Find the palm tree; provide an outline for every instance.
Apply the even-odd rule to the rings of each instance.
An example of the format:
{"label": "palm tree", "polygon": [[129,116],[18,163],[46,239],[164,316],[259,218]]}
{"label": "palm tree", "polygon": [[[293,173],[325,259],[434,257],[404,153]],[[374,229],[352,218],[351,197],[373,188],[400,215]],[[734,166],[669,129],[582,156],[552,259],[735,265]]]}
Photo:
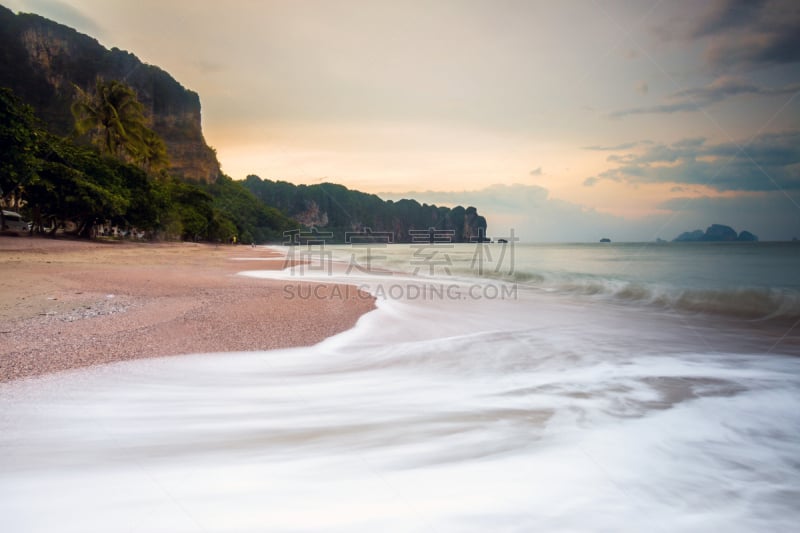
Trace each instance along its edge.
{"label": "palm tree", "polygon": [[75,86],[77,96],[72,108],[76,129],[79,134],[94,132],[94,140],[104,152],[124,160],[131,160],[149,169],[166,165],[166,151],[163,141],[148,127],[143,107],[132,88],[122,82],[115,80],[105,81],[98,77],[94,94],[90,94]]}
{"label": "palm tree", "polygon": [[155,172],[168,166],[168,158],[165,143],[153,130],[145,129],[140,148],[136,153],[134,158],[142,167],[146,172]]}

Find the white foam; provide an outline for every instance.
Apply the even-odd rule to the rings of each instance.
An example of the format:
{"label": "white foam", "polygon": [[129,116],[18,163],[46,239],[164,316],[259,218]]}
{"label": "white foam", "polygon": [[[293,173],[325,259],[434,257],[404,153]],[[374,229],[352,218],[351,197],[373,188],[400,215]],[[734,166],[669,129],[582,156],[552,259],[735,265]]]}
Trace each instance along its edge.
{"label": "white foam", "polygon": [[[400,299],[380,298],[377,310],[362,317],[355,328],[310,348],[254,353],[202,355],[129,362],[93,370],[0,386],[0,510],[4,531],[488,531],[705,531],[718,528],[730,531],[790,530],[800,519],[800,465],[800,358],[726,353],[729,338],[674,317],[623,308],[588,306],[534,291],[518,291],[516,299],[408,298],[408,287],[443,283],[406,276],[335,276],[379,295],[381,284],[407,288]],[[297,281],[290,271],[249,274]],[[461,288],[497,282],[447,279]],[[330,276],[305,273],[303,280],[331,281]]]}

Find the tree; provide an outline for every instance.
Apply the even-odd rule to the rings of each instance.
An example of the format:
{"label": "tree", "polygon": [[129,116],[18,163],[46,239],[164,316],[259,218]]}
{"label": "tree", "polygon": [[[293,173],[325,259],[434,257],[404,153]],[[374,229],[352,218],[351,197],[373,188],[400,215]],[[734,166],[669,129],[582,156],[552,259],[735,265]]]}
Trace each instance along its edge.
{"label": "tree", "polygon": [[[278,210],[261,202],[240,182],[232,180],[229,176],[222,175],[212,184],[204,185],[205,190],[213,196],[215,208],[219,210],[223,221],[216,225],[231,234],[227,236],[237,235],[240,242],[244,243],[273,241],[282,239],[282,231],[297,227],[297,223],[291,220]],[[227,240],[223,235],[210,235],[210,239],[221,238]],[[230,225],[224,222],[229,221]]]}
{"label": "tree", "polygon": [[162,140],[147,125],[144,109],[133,89],[122,82],[115,80],[105,81],[98,77],[94,94],[90,94],[75,86],[77,97],[72,106],[72,112],[75,119],[75,127],[78,134],[95,133],[91,136],[103,152],[124,160],[132,161],[147,169],[152,169],[166,165],[166,149]]}
{"label": "tree", "polygon": [[96,223],[123,215],[127,210],[131,202],[131,191],[120,171],[124,164],[111,157],[100,155],[94,148],[75,145],[68,140],[48,135],[47,144],[47,157],[43,160],[38,179],[26,188],[25,196],[31,207],[49,215],[61,222],[72,221],[77,225],[76,234],[87,239],[92,236],[92,229]]}
{"label": "tree", "polygon": [[[23,187],[36,179],[39,161],[36,155],[39,139],[39,131],[33,111],[31,107],[22,103],[13,93],[10,89],[0,88],[0,199],[3,206],[12,198],[19,199]],[[0,208],[0,230],[5,229],[5,221]]]}
{"label": "tree", "polygon": [[135,159],[146,172],[153,172],[164,169],[168,166],[168,158],[164,141],[151,129],[145,129],[141,148],[136,154]]}

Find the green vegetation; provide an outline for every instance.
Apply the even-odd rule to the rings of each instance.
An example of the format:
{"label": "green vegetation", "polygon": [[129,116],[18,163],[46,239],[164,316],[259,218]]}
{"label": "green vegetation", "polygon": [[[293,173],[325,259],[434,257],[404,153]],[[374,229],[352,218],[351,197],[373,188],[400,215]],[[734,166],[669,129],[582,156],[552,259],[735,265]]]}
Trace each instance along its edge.
{"label": "green vegetation", "polygon": [[408,242],[412,241],[411,230],[426,230],[430,228],[451,232],[453,242],[466,242],[484,236],[487,225],[484,217],[478,215],[475,208],[458,206],[453,208],[419,203],[415,200],[385,201],[375,195],[348,189],[342,185],[327,183],[312,185],[296,185],[283,181],[273,181],[250,174],[243,183],[260,201],[283,211],[307,227],[313,226],[334,233],[333,241],[344,242],[346,232],[357,232],[369,229],[376,232],[391,232],[395,242]]}
{"label": "green vegetation", "polygon": [[[166,146],[166,154],[170,155],[169,170],[171,175],[193,181],[213,182],[220,174],[219,164],[213,150],[204,142],[200,118],[200,100],[197,94],[185,88],[168,73],[155,66],[142,63],[134,54],[115,48],[107,49],[93,38],[61,24],[33,14],[16,14],[0,5],[0,87],[8,87],[33,108],[50,133],[63,136],[72,135],[75,129],[75,111],[81,111],[81,119],[89,119],[92,115],[103,116],[102,99],[96,99],[97,94],[112,99],[125,96],[126,86],[132,88],[143,109],[147,127],[153,130]],[[147,146],[157,140],[153,136],[145,138],[139,154],[127,154],[128,162],[138,163],[141,159],[159,161],[159,144]],[[97,78],[104,80],[124,80],[124,85],[108,81],[109,95],[96,92]],[[103,144],[99,131],[92,131],[98,146]],[[76,109],[76,101],[90,109]],[[88,135],[80,138],[81,142],[93,140]],[[134,111],[138,104],[134,103],[127,111]],[[125,130],[125,137],[135,133]]]}
{"label": "green vegetation", "polygon": [[134,162],[152,170],[163,168],[167,165],[166,146],[154,131],[148,127],[142,104],[138,100],[136,94],[130,87],[116,80],[105,81],[98,77],[96,81],[96,88],[94,94],[88,94],[75,85],[77,97],[71,108],[75,121],[75,127],[78,134],[89,134],[102,152],[121,159]]}
{"label": "green vegetation", "polygon": [[147,125],[139,103],[131,89],[120,82],[98,80],[95,95],[81,93],[74,107],[77,131],[93,143],[80,143],[78,139],[53,135],[36,119],[33,109],[16,97],[10,89],[0,88],[0,194],[3,205],[20,211],[33,222],[32,231],[54,233],[60,228],[85,238],[101,235],[113,228],[115,234],[134,234],[153,239],[176,239],[227,242],[235,236],[241,242],[261,242],[279,239],[282,232],[296,224],[277,210],[265,206],[240,184],[224,176],[212,184],[196,184],[182,181],[168,174],[163,142]]}
{"label": "green vegetation", "polygon": [[[36,121],[32,108],[24,105],[16,98],[10,90],[0,88],[0,204],[4,205],[15,206],[19,204],[21,192],[25,186],[35,180],[40,162],[36,155],[39,142]],[[5,229],[5,221],[0,208],[0,230]]]}
{"label": "green vegetation", "polygon": [[261,202],[240,182],[233,180],[223,174],[216,182],[200,186],[213,197],[216,209],[226,217],[227,221],[236,226],[239,240],[244,243],[255,242],[271,242],[280,241],[284,231],[297,227],[298,223],[288,217],[282,212]]}
{"label": "green vegetation", "polygon": [[0,92],[0,205],[20,212],[34,223],[34,232],[54,232],[61,228],[84,237],[124,233],[156,239],[227,241],[235,235],[241,243],[281,241],[283,231],[303,226],[334,232],[336,240],[344,240],[344,232],[369,229],[393,233],[397,242],[408,242],[411,230],[434,228],[449,231],[456,242],[479,238],[487,222],[472,208],[445,208],[409,200],[391,202],[334,184],[321,184],[307,187],[249,177],[245,184],[222,175],[215,152],[205,144],[201,128],[199,95],[182,87],[169,73],[140,61],[135,55],[115,48],[108,50],[91,37],[34,14],[16,14],[0,5],[0,87],[8,87]]}

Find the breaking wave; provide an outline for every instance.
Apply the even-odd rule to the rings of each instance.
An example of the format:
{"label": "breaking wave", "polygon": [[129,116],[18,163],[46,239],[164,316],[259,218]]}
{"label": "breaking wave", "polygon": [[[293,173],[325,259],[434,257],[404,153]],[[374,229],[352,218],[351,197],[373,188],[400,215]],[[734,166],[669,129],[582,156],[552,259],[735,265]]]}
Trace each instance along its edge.
{"label": "breaking wave", "polygon": [[745,287],[710,289],[692,288],[682,288],[671,286],[593,277],[577,277],[556,279],[541,276],[522,274],[511,281],[547,291],[608,300],[618,303],[637,303],[682,312],[721,315],[749,319],[800,319],[800,292],[786,288],[756,287]]}

